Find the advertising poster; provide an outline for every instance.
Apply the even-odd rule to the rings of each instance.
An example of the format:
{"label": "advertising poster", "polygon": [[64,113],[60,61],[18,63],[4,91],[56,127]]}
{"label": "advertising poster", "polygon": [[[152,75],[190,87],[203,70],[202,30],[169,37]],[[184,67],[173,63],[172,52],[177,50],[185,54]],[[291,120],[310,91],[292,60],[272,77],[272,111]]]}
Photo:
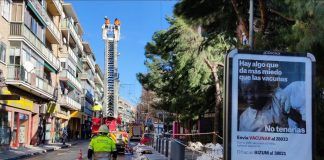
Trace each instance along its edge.
{"label": "advertising poster", "polygon": [[230,131],[228,134],[227,146],[230,150],[227,156],[228,159],[239,160],[249,160],[253,159],[272,160],[312,160],[312,61],[309,57],[303,56],[294,56],[275,54],[277,55],[267,54],[251,54],[245,53],[243,54],[236,54],[232,57],[231,66],[228,70],[231,75],[229,80],[230,90],[228,94],[228,102],[230,109],[226,110],[230,118],[227,125]]}

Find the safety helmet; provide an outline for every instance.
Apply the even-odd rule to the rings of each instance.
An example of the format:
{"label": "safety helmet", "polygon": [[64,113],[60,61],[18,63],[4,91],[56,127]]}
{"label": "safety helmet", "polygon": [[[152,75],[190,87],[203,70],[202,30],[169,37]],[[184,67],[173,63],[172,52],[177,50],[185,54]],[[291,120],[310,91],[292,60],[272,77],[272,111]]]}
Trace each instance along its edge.
{"label": "safety helmet", "polygon": [[101,125],[98,131],[98,132],[105,133],[109,133],[109,130],[107,126],[105,125]]}

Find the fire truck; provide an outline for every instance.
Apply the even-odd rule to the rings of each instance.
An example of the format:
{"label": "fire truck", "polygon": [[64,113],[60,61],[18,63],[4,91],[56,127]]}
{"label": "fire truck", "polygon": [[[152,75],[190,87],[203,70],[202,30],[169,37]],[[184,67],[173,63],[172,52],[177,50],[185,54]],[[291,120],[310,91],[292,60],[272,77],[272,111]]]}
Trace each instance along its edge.
{"label": "fire truck", "polygon": [[93,108],[92,129],[92,134],[94,135],[98,133],[98,130],[101,125],[106,124],[110,132],[110,137],[116,142],[117,150],[123,152],[127,144],[128,140],[128,136],[127,132],[120,130],[121,118],[117,116],[118,92],[119,77],[118,70],[117,58],[118,56],[117,45],[119,41],[120,29],[120,21],[116,18],[113,25],[111,24],[109,19],[105,16],[105,22],[102,26],[102,39],[104,40],[105,48],[105,57],[104,84],[103,88],[104,90],[104,94],[102,100],[98,100]]}

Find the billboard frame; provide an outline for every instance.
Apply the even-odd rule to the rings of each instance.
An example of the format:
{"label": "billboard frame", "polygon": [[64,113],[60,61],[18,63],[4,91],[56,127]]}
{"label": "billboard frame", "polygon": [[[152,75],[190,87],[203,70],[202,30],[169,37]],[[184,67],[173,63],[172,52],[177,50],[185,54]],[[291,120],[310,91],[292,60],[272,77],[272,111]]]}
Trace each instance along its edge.
{"label": "billboard frame", "polygon": [[223,124],[224,128],[223,132],[224,138],[224,160],[230,160],[232,159],[231,155],[232,151],[232,108],[233,106],[231,97],[232,95],[232,85],[233,72],[232,74],[233,66],[233,58],[238,54],[266,55],[279,56],[283,56],[302,57],[310,59],[311,63],[311,89],[312,87],[311,96],[311,112],[312,116],[311,118],[312,122],[311,127],[312,127],[311,140],[312,151],[311,156],[313,160],[315,159],[315,150],[316,152],[315,137],[316,124],[315,117],[316,104],[315,97],[315,83],[316,59],[312,53],[293,53],[289,52],[269,51],[258,51],[244,50],[234,49],[227,54],[226,54],[224,66],[224,75],[225,73],[224,82],[224,98],[223,109],[224,107],[223,117],[225,118]]}

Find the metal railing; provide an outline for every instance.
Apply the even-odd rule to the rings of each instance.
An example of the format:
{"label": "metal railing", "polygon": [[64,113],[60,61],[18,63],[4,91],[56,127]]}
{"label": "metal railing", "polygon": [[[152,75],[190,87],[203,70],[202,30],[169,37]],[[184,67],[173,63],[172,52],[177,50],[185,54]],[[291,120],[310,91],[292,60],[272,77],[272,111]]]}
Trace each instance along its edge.
{"label": "metal railing", "polygon": [[98,83],[103,86],[103,82],[99,75],[97,74],[96,73],[95,79],[95,83]]}
{"label": "metal railing", "polygon": [[8,65],[7,68],[8,69],[7,72],[8,76],[7,79],[9,80],[13,80],[22,81],[28,83],[31,87],[35,87],[40,89],[54,96],[54,87],[51,86],[47,80],[38,76],[37,74],[28,72],[24,68],[23,66],[15,65]]}
{"label": "metal railing", "polygon": [[90,68],[94,73],[95,71],[95,64],[96,64],[94,60],[88,55],[84,55],[83,58],[84,61],[87,61],[88,65],[89,63]]}
{"label": "metal railing", "polygon": [[49,63],[50,64],[55,68],[59,68],[59,61],[49,49],[47,49],[42,41],[38,39],[38,37],[27,28],[23,23],[17,22],[11,22],[10,27],[10,35],[17,36],[22,36],[26,38],[43,56]]}
{"label": "metal railing", "polygon": [[58,40],[60,43],[61,36],[60,32],[51,19],[48,15],[46,9],[36,0],[29,0],[29,1],[40,14],[45,21],[46,24],[49,29]]}
{"label": "metal railing", "polygon": [[64,69],[60,72],[60,76],[66,78],[71,82],[72,82],[72,84],[76,86],[77,89],[81,91],[82,90],[82,86],[79,80],[67,70],[65,69]]}
{"label": "metal railing", "polygon": [[69,47],[68,50],[68,52],[71,57],[74,61],[76,63],[78,63],[78,59],[76,55],[73,50]]}
{"label": "metal railing", "polygon": [[66,95],[62,95],[61,98],[61,104],[65,105],[72,108],[72,109],[81,110],[81,104],[73,99]]}
{"label": "metal railing", "polygon": [[63,19],[61,22],[61,28],[65,29],[69,29],[70,30],[73,37],[80,49],[81,50],[83,50],[83,46],[81,40],[82,39],[78,36],[77,31],[73,24],[72,24],[70,20],[66,19]]}
{"label": "metal railing", "polygon": [[63,14],[63,9],[62,5],[59,0],[52,0],[54,4],[57,8],[59,11],[62,16]]}

